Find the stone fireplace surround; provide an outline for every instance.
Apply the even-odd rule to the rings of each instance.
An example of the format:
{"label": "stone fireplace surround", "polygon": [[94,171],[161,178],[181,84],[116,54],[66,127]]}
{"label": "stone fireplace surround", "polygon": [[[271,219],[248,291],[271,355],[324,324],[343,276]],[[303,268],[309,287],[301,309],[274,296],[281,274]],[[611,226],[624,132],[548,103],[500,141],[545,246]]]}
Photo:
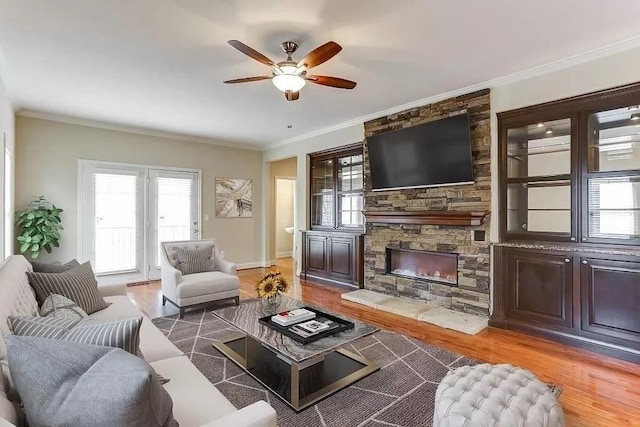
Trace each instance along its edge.
{"label": "stone fireplace surround", "polygon": [[[365,289],[397,297],[409,298],[445,307],[457,311],[489,316],[489,294],[490,252],[488,241],[474,241],[472,235],[474,230],[480,230],[489,235],[490,214],[483,220],[491,205],[490,136],[490,93],[487,89],[383,117],[364,123],[365,137],[444,118],[467,112],[470,118],[475,184],[442,187],[372,192],[366,139],[364,144],[365,162],[364,168],[366,232],[364,242],[364,261]],[[457,276],[458,286],[440,282],[403,277],[387,273],[387,247],[458,254]],[[476,220],[451,221],[449,217],[464,218],[468,216]],[[384,220],[385,215],[391,216],[394,220]],[[430,221],[428,216],[436,218]]]}

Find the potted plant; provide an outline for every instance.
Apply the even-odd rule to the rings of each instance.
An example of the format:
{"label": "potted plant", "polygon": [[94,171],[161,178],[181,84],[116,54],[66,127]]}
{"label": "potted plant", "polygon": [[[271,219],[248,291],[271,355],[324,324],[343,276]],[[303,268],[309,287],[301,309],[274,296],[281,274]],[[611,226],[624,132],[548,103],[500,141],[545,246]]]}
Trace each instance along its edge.
{"label": "potted plant", "polygon": [[20,253],[28,253],[33,259],[37,258],[43,249],[51,254],[53,247],[59,247],[60,232],[63,228],[61,222],[60,214],[63,210],[50,203],[42,195],[28,204],[26,209],[16,213],[16,222],[17,226],[20,230],[20,234],[17,238],[20,245]]}

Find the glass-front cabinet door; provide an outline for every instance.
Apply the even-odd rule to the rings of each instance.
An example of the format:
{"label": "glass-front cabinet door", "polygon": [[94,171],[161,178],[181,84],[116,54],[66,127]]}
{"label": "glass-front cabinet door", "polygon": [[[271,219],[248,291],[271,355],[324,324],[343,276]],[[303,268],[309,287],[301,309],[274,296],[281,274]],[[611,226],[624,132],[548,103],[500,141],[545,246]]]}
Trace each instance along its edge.
{"label": "glass-front cabinet door", "polygon": [[506,235],[511,236],[521,236],[530,239],[561,240],[575,240],[575,231],[576,224],[573,213],[574,199],[572,184],[574,173],[574,162],[572,154],[572,143],[574,132],[574,121],[570,117],[556,120],[540,121],[506,128],[504,136],[506,143],[504,147],[503,182],[505,182],[506,200],[505,212],[506,218]]}
{"label": "glass-front cabinet door", "polygon": [[326,159],[313,162],[311,166],[311,205],[312,209],[311,216],[311,223],[312,227],[319,227],[334,228],[334,163],[333,159]]}
{"label": "glass-front cabinet door", "polygon": [[333,229],[337,230],[358,232],[364,229],[364,218],[362,212],[364,208],[363,161],[363,147],[359,145],[335,150],[329,153],[310,154],[311,167],[310,200],[310,220],[312,229],[327,230]]}
{"label": "glass-front cabinet door", "polygon": [[337,173],[338,181],[338,226],[349,228],[362,228],[364,224],[364,218],[362,212],[363,208],[363,154],[358,154],[338,158]]}
{"label": "glass-front cabinet door", "polygon": [[586,114],[588,124],[587,135],[587,167],[583,189],[583,197],[587,204],[583,217],[583,242],[601,242],[634,243],[640,241],[640,107],[635,105]]}

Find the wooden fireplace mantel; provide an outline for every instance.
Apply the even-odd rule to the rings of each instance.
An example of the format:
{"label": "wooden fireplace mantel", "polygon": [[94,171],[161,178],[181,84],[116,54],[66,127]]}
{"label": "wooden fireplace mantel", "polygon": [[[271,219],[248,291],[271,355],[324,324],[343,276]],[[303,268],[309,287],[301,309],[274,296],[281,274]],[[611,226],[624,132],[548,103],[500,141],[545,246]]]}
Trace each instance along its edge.
{"label": "wooden fireplace mantel", "polygon": [[480,226],[489,214],[489,211],[362,211],[363,214],[368,222],[372,223],[393,224],[410,224],[433,225],[464,226]]}

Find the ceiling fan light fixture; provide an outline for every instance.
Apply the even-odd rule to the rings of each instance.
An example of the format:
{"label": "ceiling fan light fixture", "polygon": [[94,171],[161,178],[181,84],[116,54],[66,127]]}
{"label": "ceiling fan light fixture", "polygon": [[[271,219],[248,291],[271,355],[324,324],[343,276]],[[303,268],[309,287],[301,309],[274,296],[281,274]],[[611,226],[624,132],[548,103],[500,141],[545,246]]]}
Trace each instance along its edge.
{"label": "ceiling fan light fixture", "polygon": [[289,91],[293,92],[297,92],[305,86],[306,82],[303,78],[296,74],[288,74],[283,73],[275,76],[271,79],[273,83],[280,91],[285,92]]}

